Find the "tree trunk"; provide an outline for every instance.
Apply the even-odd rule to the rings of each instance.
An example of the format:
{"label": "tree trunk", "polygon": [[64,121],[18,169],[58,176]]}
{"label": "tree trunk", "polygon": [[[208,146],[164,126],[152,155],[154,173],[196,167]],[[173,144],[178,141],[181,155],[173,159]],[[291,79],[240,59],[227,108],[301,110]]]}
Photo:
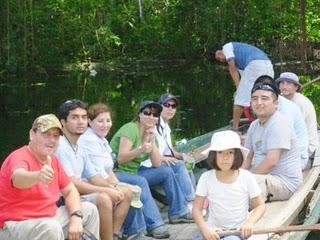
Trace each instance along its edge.
{"label": "tree trunk", "polygon": [[301,66],[302,68],[304,73],[307,73],[307,68],[306,64],[307,58],[307,43],[306,24],[305,14],[306,6],[306,1],[304,0],[300,0],[300,46],[301,62]]}

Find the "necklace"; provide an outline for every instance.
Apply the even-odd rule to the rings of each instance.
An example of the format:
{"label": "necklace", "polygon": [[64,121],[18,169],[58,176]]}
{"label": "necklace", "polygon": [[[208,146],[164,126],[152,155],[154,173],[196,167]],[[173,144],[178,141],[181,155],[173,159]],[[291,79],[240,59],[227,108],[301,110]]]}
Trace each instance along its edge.
{"label": "necklace", "polygon": [[68,143],[75,155],[76,156],[77,156],[78,146],[77,144],[72,144],[68,138],[67,138],[65,134],[64,136],[66,139]]}

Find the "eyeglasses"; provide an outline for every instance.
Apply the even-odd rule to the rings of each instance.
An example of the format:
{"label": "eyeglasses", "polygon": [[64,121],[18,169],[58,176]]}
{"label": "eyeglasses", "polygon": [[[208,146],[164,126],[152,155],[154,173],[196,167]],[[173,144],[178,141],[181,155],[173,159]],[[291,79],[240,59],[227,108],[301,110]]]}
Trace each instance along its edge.
{"label": "eyeglasses", "polygon": [[158,113],[154,113],[150,111],[143,111],[143,113],[142,111],[143,115],[147,116],[151,116],[151,115],[156,118],[157,118],[161,115]]}
{"label": "eyeglasses", "polygon": [[278,96],[278,92],[277,89],[276,89],[269,84],[265,83],[257,83],[259,84],[255,84],[252,89],[251,93],[252,95],[255,91],[260,90],[270,91],[274,93],[277,97]]}
{"label": "eyeglasses", "polygon": [[164,103],[163,106],[167,108],[171,108],[170,107],[173,109],[176,109],[177,105],[175,104]]}

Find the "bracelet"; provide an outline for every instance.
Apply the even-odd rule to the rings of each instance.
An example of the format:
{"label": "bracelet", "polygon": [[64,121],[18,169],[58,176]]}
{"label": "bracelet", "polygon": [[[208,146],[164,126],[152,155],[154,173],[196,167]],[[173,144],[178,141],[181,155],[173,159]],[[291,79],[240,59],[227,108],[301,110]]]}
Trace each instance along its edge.
{"label": "bracelet", "polygon": [[109,184],[108,186],[109,188],[113,188],[113,189],[117,188],[118,184],[119,183],[114,183],[116,184]]}

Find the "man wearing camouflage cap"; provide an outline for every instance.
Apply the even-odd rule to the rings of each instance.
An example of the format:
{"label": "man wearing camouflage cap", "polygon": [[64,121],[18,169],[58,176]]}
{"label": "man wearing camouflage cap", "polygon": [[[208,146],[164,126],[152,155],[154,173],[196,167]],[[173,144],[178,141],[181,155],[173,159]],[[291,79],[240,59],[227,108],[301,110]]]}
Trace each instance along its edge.
{"label": "man wearing camouflage cap", "polygon": [[[11,153],[4,161],[0,171],[0,207],[1,211],[0,218],[0,239],[16,240],[29,239],[38,240],[42,239],[57,240],[71,239],[75,240],[80,239],[84,231],[84,228],[98,239],[99,237],[99,217],[96,207],[90,203],[80,203],[79,194],[74,185],[70,181],[62,166],[53,154],[57,147],[62,130],[61,124],[55,115],[51,114],[47,114],[39,117],[35,120],[29,133],[29,144],[18,149]],[[65,206],[57,207],[57,202],[61,194],[65,200]]]}

